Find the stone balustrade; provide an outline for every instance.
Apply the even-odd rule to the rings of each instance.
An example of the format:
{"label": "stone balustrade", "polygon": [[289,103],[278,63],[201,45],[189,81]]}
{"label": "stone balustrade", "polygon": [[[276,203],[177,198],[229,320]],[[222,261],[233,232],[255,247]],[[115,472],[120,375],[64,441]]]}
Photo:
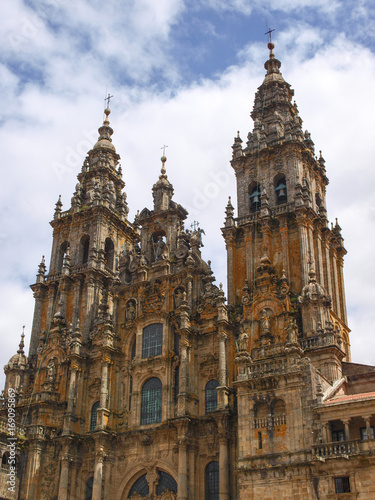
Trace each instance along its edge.
{"label": "stone balustrade", "polygon": [[302,349],[306,350],[307,349],[326,346],[331,345],[336,345],[340,348],[341,344],[335,333],[331,332],[329,333],[322,333],[318,335],[313,336],[299,339],[299,343]]}
{"label": "stone balustrade", "polygon": [[320,458],[332,458],[342,456],[346,456],[359,454],[361,452],[360,441],[358,440],[353,440],[349,441],[342,441],[326,443],[319,444],[313,446],[313,455]]}

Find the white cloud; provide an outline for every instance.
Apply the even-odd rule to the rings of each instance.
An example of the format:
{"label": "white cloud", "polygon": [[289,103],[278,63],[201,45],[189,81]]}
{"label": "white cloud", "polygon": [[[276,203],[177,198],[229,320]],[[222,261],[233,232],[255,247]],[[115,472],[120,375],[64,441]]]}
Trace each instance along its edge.
{"label": "white cloud", "polygon": [[[238,55],[238,63],[213,79],[202,79],[192,84],[183,84],[178,71],[179,61],[170,61],[169,45],[175,24],[188,6],[179,1],[165,1],[158,6],[150,0],[143,12],[126,2],[116,18],[112,11],[114,3],[77,4],[72,19],[68,3],[56,3],[64,30],[53,30],[39,12],[38,33],[28,39],[11,65],[7,57],[16,50],[7,42],[0,71],[1,91],[8,105],[2,110],[7,121],[1,122],[2,142],[2,173],[7,182],[0,185],[1,201],[0,261],[3,268],[0,292],[0,336],[6,339],[2,353],[3,365],[17,349],[22,324],[26,324],[26,335],[30,336],[33,304],[32,293],[27,284],[33,282],[42,254],[48,262],[52,231],[49,224],[58,195],[62,194],[65,210],[69,206],[79,169],[102,120],[101,106],[106,84],[115,96],[110,117],[114,130],[113,142],[121,156],[132,220],[136,210],[152,204],[151,189],[159,174],[161,146],[167,143],[167,173],[175,188],[175,200],[191,210],[190,222],[197,219],[205,230],[203,257],[212,260],[216,277],[225,284],[226,266],[224,244],[220,232],[228,195],[236,206],[235,180],[229,164],[233,139],[238,129],[244,141],[253,124],[249,117],[256,89],[262,82],[267,51],[264,43],[251,43]],[[375,76],[375,63],[371,51],[339,34],[327,46],[327,33],[321,28],[310,26],[307,19],[279,32],[275,52],[282,63],[283,76],[295,89],[296,99],[305,128],[310,130],[317,150],[322,149],[330,181],[327,196],[330,220],[338,216],[349,253],[346,258],[345,273],[354,360],[375,364],[373,326],[374,268],[372,257],[374,216],[374,170],[370,162],[374,155],[374,96],[370,89]],[[10,7],[2,33],[13,31],[24,34],[21,19],[32,17],[31,10],[15,0]],[[32,67],[40,70],[44,79],[20,77],[21,71],[14,65],[32,61]],[[68,38],[66,30],[69,26],[90,37],[93,49],[79,47],[79,37]],[[162,69],[166,82],[166,92],[160,91],[160,85],[149,85],[149,76],[154,68]],[[63,175],[56,175],[56,164],[67,167]],[[134,75],[138,82],[131,87],[127,75]],[[21,20],[21,24],[15,25],[14,19]],[[125,78],[119,77],[124,67]]]}

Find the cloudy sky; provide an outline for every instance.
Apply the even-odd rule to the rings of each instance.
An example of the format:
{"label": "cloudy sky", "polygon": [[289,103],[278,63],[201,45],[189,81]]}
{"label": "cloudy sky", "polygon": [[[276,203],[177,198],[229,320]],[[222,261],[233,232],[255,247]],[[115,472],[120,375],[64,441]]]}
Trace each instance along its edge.
{"label": "cloudy sky", "polygon": [[2,49],[0,55],[0,89],[3,103],[1,117],[0,250],[1,254],[0,311],[1,366],[16,352],[23,324],[28,345],[34,304],[29,284],[33,283],[42,254],[49,260],[52,237],[50,222],[59,193],[67,210],[85,154],[97,139],[97,129],[103,118],[104,98],[107,92],[113,93],[111,120],[114,143],[120,155],[132,221],[137,210],[152,205],[151,188],[159,173],[162,145],[167,144],[167,173],[175,189],[174,199],[190,210],[188,224],[197,219],[206,232],[203,256],[211,261],[218,282],[226,280],[226,256],[220,232],[228,196],[235,202],[234,176],[230,168],[231,146],[237,129],[244,140],[253,126],[249,116],[255,93],[264,76],[263,62],[268,58],[266,26],[274,28],[275,55],[281,60],[283,77],[293,86],[300,114],[316,145],[316,151],[322,150],[330,182],[327,194],[329,220],[339,219],[348,252],[345,262],[345,277],[353,361],[375,364],[374,322],[375,274],[374,256],[375,228],[375,91],[375,57],[374,3],[369,0],[190,0],[90,0],[4,0],[0,5]]}

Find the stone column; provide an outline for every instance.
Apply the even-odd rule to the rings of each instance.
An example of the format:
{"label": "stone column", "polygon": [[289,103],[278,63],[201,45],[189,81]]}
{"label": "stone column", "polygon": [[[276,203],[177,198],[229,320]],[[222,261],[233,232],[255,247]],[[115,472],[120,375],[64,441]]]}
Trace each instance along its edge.
{"label": "stone column", "polygon": [[219,433],[219,500],[229,500],[229,471],[228,448],[228,437],[226,429],[222,429]]}
{"label": "stone column", "polygon": [[331,439],[329,435],[329,425],[328,423],[324,423],[322,426],[322,436],[323,442],[327,443],[331,441]]}
{"label": "stone column", "polygon": [[85,284],[86,305],[85,308],[84,317],[83,336],[84,340],[87,340],[89,333],[91,325],[92,317],[92,311],[94,302],[95,294],[95,282],[92,277],[88,277]]}
{"label": "stone column", "polygon": [[368,440],[373,439],[371,435],[371,427],[370,423],[371,417],[369,416],[364,418],[366,425],[367,438]]}
{"label": "stone column", "polygon": [[58,494],[58,500],[68,500],[69,498],[68,494],[69,480],[69,455],[66,453],[61,459],[61,465],[59,485]]}
{"label": "stone column", "polygon": [[33,321],[31,335],[29,351],[29,357],[36,355],[39,341],[41,326],[42,309],[43,305],[43,299],[45,295],[44,291],[41,287],[41,285],[35,285],[38,287],[34,289],[34,297],[35,301]]}
{"label": "stone column", "polygon": [[188,500],[188,484],[187,461],[187,439],[183,437],[179,439],[179,444],[178,467],[178,489],[177,500]]}
{"label": "stone column", "polygon": [[228,299],[228,305],[234,305],[235,301],[235,266],[234,243],[234,237],[228,234],[225,238],[227,254],[227,277]]}
{"label": "stone column", "polygon": [[323,286],[324,286],[324,274],[323,270],[322,251],[322,242],[320,230],[319,228],[316,228],[314,232],[314,238],[316,243],[316,247],[315,260],[316,268],[315,270],[318,278],[318,282]]}
{"label": "stone column", "polygon": [[[37,473],[40,467],[40,461],[42,449],[42,442],[38,441],[31,443],[29,450],[27,463],[26,476],[22,482],[25,486],[24,494],[25,493],[24,499],[33,500],[36,498],[36,491],[37,485],[36,483]],[[21,489],[23,484],[20,484]]]}
{"label": "stone column", "polygon": [[350,418],[346,420],[342,420],[344,424],[345,428],[345,440],[348,441],[350,440],[350,427],[349,429]]}
{"label": "stone column", "polygon": [[76,327],[79,316],[80,306],[79,308],[80,302],[80,296],[81,278],[76,278],[74,284],[74,293],[73,306],[72,323],[73,327]]}
{"label": "stone column", "polygon": [[285,270],[286,274],[290,280],[289,252],[288,233],[287,219],[284,217],[280,219],[280,230],[282,246],[282,251],[283,267]]}
{"label": "stone column", "polygon": [[196,442],[190,442],[188,454],[189,466],[189,489],[188,487],[189,495],[189,500],[195,500],[196,486],[196,479],[195,475],[196,463],[197,446]]}
{"label": "stone column", "polygon": [[245,241],[246,263],[246,276],[249,283],[253,282],[254,276],[253,255],[253,238],[252,234],[250,234],[245,237]]}
{"label": "stone column", "polygon": [[325,286],[326,289],[329,295],[333,298],[332,295],[333,295],[332,290],[331,269],[330,260],[330,256],[329,243],[327,239],[325,239],[324,246],[325,261],[326,269],[326,274],[327,280]]}
{"label": "stone column", "polygon": [[74,410],[74,405],[76,394],[76,390],[77,376],[78,366],[72,363],[70,370],[70,379],[68,395],[67,410],[64,416],[64,423],[63,434],[69,434],[71,431],[71,417]]}
{"label": "stone column", "polygon": [[95,457],[94,474],[93,483],[93,487],[92,500],[102,500],[102,485],[103,471],[103,467],[104,455],[102,447],[96,452]]}
{"label": "stone column", "polygon": [[225,333],[221,331],[218,335],[219,341],[219,385],[222,386],[226,386],[227,384],[227,369],[226,348],[227,336]]}
{"label": "stone column", "polygon": [[336,300],[335,301],[336,309],[336,313],[340,319],[342,316],[340,302],[339,283],[337,269],[338,265],[337,261],[336,254],[334,254],[333,259],[333,266],[334,284],[334,288],[335,296]]}
{"label": "stone column", "polygon": [[306,226],[304,220],[299,220],[298,225],[300,244],[301,263],[302,283],[302,287],[308,284],[309,262],[308,246],[307,231]]}
{"label": "stone column", "polygon": [[49,286],[47,294],[47,301],[48,305],[47,309],[46,328],[47,332],[49,330],[53,316],[53,314],[57,311],[54,311],[56,291],[54,283],[50,283]]}
{"label": "stone column", "polygon": [[343,257],[344,256],[340,255],[337,258],[338,274],[339,282],[340,294],[341,314],[342,314],[341,318],[346,324],[347,322],[347,312],[346,308],[345,291],[344,283],[343,268]]}

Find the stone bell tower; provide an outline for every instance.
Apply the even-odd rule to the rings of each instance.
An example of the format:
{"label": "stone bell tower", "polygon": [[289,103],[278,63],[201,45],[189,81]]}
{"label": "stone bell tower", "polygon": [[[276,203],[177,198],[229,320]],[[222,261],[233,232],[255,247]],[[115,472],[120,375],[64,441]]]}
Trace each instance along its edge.
{"label": "stone bell tower", "polygon": [[[253,131],[248,134],[245,148],[239,133],[234,141],[231,164],[236,174],[238,217],[234,218],[234,209],[230,199],[226,209],[225,227],[222,229],[227,248],[228,302],[236,310],[249,309],[248,321],[251,326],[250,347],[258,347],[262,333],[266,333],[265,325],[269,325],[269,342],[274,343],[287,340],[287,327],[291,318],[298,323],[300,336],[315,338],[324,331],[324,336],[335,335],[340,352],[345,354],[346,360],[350,361],[350,354],[343,277],[343,258],[346,252],[338,223],[329,229],[326,206],[326,187],[328,183],[324,160],[321,153],[316,157],[314,144],[308,131],[303,132],[302,123],[296,103],[292,100],[294,92],[280,73],[281,62],[273,54],[274,43],[269,42],[270,55],[265,64],[266,74],[263,82],[256,93],[254,105],[251,116],[254,121]],[[283,321],[275,312],[275,308],[264,304],[256,305],[257,299],[273,296],[283,297]],[[311,287],[314,282],[319,294],[307,292],[307,287]],[[310,340],[309,347],[318,341]]]}

